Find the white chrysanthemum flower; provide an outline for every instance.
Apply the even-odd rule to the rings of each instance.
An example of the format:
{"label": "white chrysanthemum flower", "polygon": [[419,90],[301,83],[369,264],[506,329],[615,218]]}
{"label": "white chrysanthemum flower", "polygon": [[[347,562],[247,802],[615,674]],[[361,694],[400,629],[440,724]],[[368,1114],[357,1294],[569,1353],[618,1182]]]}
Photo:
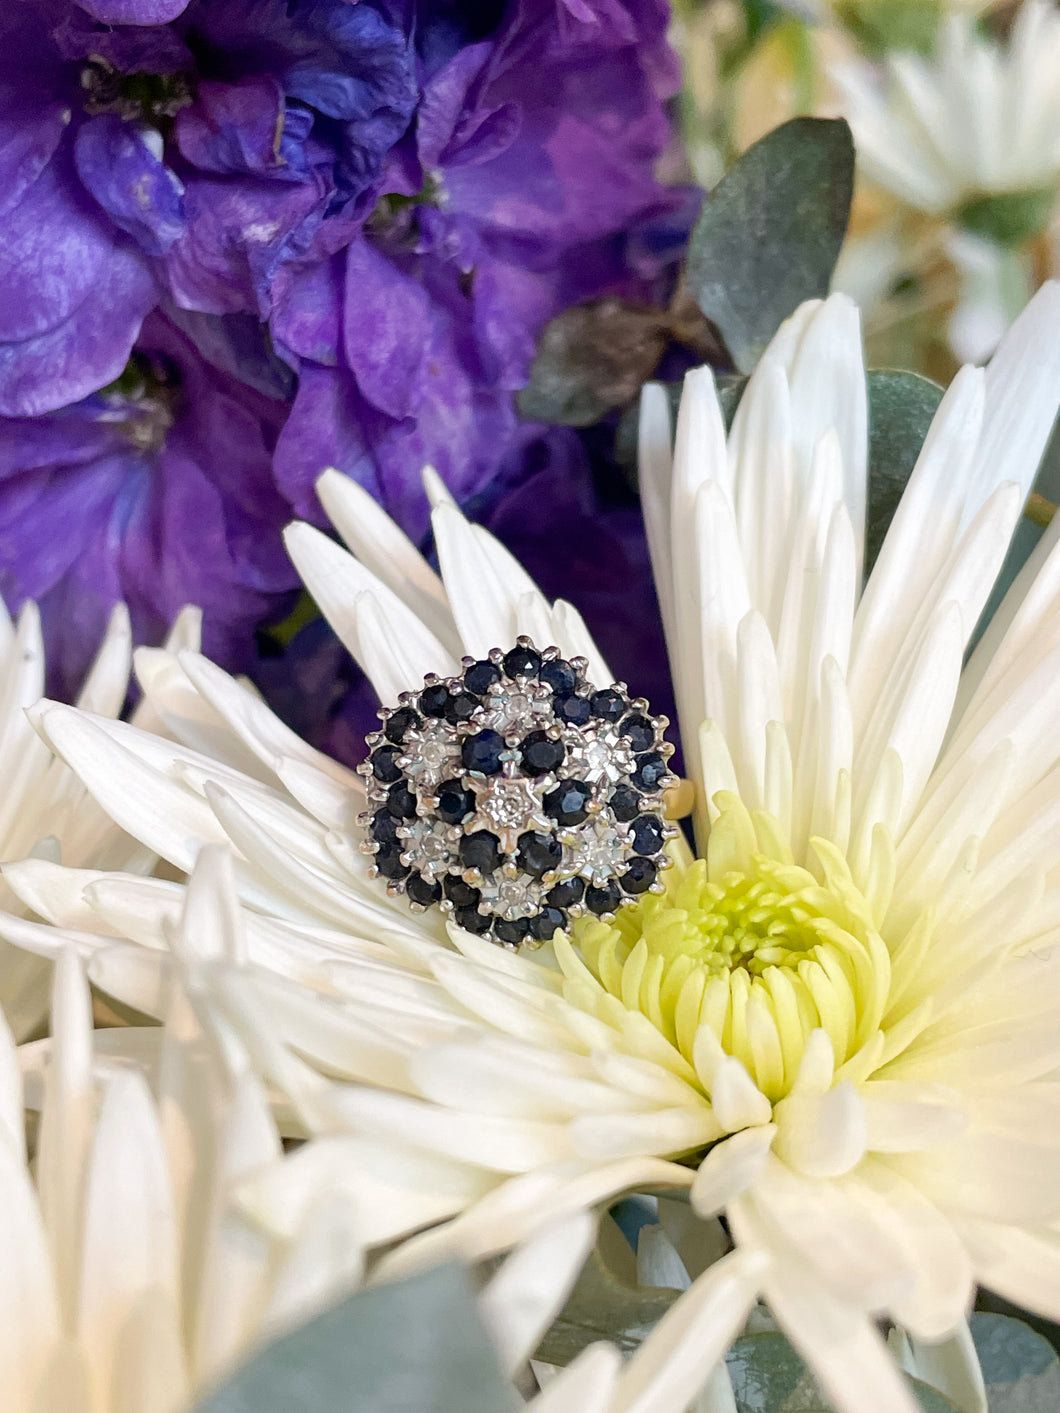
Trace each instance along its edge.
{"label": "white chrysanthemum flower", "polygon": [[[958,212],[971,224],[990,218],[985,204],[995,198],[1009,198],[1009,218],[1028,234],[1045,227],[1060,174],[1060,91],[1055,80],[1060,67],[1060,14],[1051,0],[1023,0],[1006,45],[984,35],[971,15],[951,13],[943,18],[934,58],[902,53],[886,60],[882,72],[864,60],[835,65],[833,77],[845,99],[845,110],[855,133],[859,161],[865,174],[915,208],[933,215]],[[1024,203],[1022,215],[1014,207],[1016,197]]]}
{"label": "white chrysanthemum flower", "polygon": [[[4,684],[0,705],[0,770],[4,784],[0,816],[0,858],[8,861],[34,856],[56,859],[73,866],[149,872],[156,856],[121,831],[91,797],[77,778],[49,752],[27,718],[27,710],[39,701],[45,686],[45,659],[38,606],[27,601],[14,624],[0,601],[0,672]],[[118,604],[78,700],[80,708],[105,717],[116,717],[122,710],[128,691],[132,646],[128,611]],[[49,968],[27,952],[0,945],[0,1002],[12,1031],[20,1038],[32,1032],[47,1012]],[[172,649],[198,646],[198,612],[186,611],[179,619],[169,643]],[[6,887],[0,886],[0,908],[21,910],[21,905]],[[150,710],[143,707],[136,718],[148,730],[159,725]]]}
{"label": "white chrysanthemum flower", "polygon": [[[240,1208],[240,1186],[266,1179],[281,1161],[281,1139],[264,1090],[231,1031],[203,1029],[195,989],[200,957],[235,960],[243,947],[238,915],[227,902],[226,859],[206,852],[171,941],[182,966],[161,1027],[146,1030],[92,1031],[90,994],[75,949],[60,952],[54,974],[51,1039],[17,1049],[0,1016],[0,1349],[4,1353],[4,1413],[183,1413],[258,1347],[356,1289],[367,1275],[357,1205],[321,1168],[319,1182],[301,1185],[289,1228],[282,1236],[263,1230]],[[505,1373],[520,1375],[569,1291],[594,1239],[595,1220],[582,1210],[560,1217],[518,1248],[482,1286],[478,1307]],[[527,1405],[535,1413],[634,1413],[647,1390],[660,1413],[683,1413],[691,1393],[687,1368],[671,1367],[665,1356],[674,1337],[671,1321],[625,1370],[612,1346],[595,1345]],[[724,1302],[747,1257],[718,1268],[712,1298]],[[29,1108],[40,1111],[35,1153],[27,1164],[22,1079]]]}
{"label": "white chrysanthemum flower", "polygon": [[[778,332],[748,386],[727,438],[709,370],[688,376],[673,456],[665,397],[649,391],[642,415],[642,497],[675,679],[687,769],[697,784],[698,861],[679,843],[665,890],[607,923],[582,921],[535,957],[516,956],[384,895],[356,847],[361,780],[301,744],[249,693],[195,654],[151,654],[142,672],[148,698],[183,746],[58,705],[41,709],[40,729],[119,824],[186,871],[205,842],[230,842],[247,915],[248,964],[210,968],[204,992],[217,1024],[233,1028],[309,1130],[338,1135],[315,1142],[247,1196],[262,1221],[284,1224],[321,1168],[355,1195],[370,1246],[435,1225],[387,1259],[395,1271],[449,1250],[475,1256],[506,1248],[543,1219],[635,1186],[685,1186],[703,1219],[723,1209],[738,1246],[767,1262],[735,1279],[708,1348],[723,1347],[759,1291],[844,1411],[912,1409],[874,1323],[889,1316],[918,1340],[957,1340],[977,1280],[1046,1315],[1060,1316],[1060,1149],[1052,1126],[1059,1047],[1055,818],[1060,804],[1060,527],[1049,534],[962,673],[963,655],[1005,554],[1060,400],[1060,288],[1048,286],[1014,325],[988,370],[963,369],[944,398],[875,567],[861,592],[866,492],[866,397],[856,309],[842,297],[804,306]],[[310,590],[385,701],[523,634],[585,656],[598,685],[611,677],[571,605],[547,603],[515,561],[433,484],[441,580],[354,484],[331,473],[319,489],[356,558],[305,525],[288,540]],[[57,927],[5,920],[4,936],[46,953],[73,935],[98,986],[156,1016],[167,981],[166,920],[180,904],[180,885],[69,871],[33,859],[7,871],[20,897]],[[707,1277],[680,1302],[690,1322],[712,1300]]]}

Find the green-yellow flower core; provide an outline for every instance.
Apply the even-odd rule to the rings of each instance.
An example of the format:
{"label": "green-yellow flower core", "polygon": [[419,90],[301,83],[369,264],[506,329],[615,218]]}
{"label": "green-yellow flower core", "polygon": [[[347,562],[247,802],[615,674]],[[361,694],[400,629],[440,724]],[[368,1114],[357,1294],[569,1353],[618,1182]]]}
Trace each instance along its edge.
{"label": "green-yellow flower core", "polygon": [[739,801],[728,796],[712,831],[707,858],[670,871],[667,894],[649,897],[608,924],[584,919],[574,929],[572,940],[601,988],[629,1011],[639,1011],[692,1064],[697,1032],[707,1025],[726,1053],[739,1058],[764,1094],[774,1102],[788,1093],[798,1071],[808,1034],[822,1027],[832,1040],[837,1068],[876,1040],[890,990],[890,960],[864,899],[855,886],[842,854],[825,841],[814,841],[818,874],[793,862],[774,819],[750,815]]}

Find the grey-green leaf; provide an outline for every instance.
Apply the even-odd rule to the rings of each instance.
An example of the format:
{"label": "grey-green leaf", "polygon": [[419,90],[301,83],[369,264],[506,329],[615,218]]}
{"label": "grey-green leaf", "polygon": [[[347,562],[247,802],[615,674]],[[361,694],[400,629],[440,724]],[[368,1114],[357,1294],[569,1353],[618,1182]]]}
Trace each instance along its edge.
{"label": "grey-green leaf", "polygon": [[466,1275],[456,1266],[444,1266],[410,1279],[358,1293],[263,1350],[197,1407],[197,1413],[379,1413],[507,1413],[516,1406],[512,1388],[500,1371],[490,1342],[477,1314],[473,1291]]}
{"label": "grey-green leaf", "polygon": [[916,374],[902,371],[877,370],[867,373],[869,416],[869,478],[866,535],[866,572],[874,563],[944,391],[938,384]]}
{"label": "grey-green leaf", "polygon": [[844,120],[800,117],[783,124],[749,148],[707,197],[689,244],[686,267],[687,286],[703,312],[718,328],[740,372],[750,372],[774,332],[802,301],[826,295],[848,222],[854,175],[854,150],[850,129]]}
{"label": "grey-green leaf", "polygon": [[[767,1332],[745,1336],[734,1343],[727,1356],[727,1366],[735,1396],[738,1413],[833,1413],[833,1409],[799,1356],[784,1336],[778,1333]],[[951,1401],[922,1381],[909,1379],[909,1384],[924,1413],[957,1413]]]}
{"label": "grey-green leaf", "polygon": [[1048,1341],[1020,1320],[1001,1314],[976,1312],[971,1318],[970,1327],[987,1386],[989,1413],[1055,1413],[1060,1407],[1060,1361],[1054,1348]]}

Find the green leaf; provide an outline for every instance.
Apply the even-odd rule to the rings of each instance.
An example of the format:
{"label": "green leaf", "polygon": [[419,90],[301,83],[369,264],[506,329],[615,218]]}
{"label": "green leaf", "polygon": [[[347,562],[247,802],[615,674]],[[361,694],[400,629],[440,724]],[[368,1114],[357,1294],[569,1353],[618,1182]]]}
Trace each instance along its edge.
{"label": "green leaf", "polygon": [[866,573],[875,561],[887,530],[915,464],[928,429],[943,394],[943,388],[918,374],[900,371],[878,370],[867,373],[869,413],[869,478],[866,535]]}
{"label": "green leaf", "polygon": [[1056,201],[1056,192],[1053,186],[1002,194],[985,194],[969,199],[953,213],[954,221],[966,229],[1006,247],[1021,245],[1047,229]]}
{"label": "green leaf", "polygon": [[[767,1332],[745,1336],[735,1342],[728,1353],[726,1362],[736,1400],[737,1413],[833,1413],[833,1406],[828,1402],[802,1360],[784,1336],[778,1333]],[[954,1405],[940,1393],[921,1381],[910,1378],[908,1383],[925,1413],[955,1413]]]}
{"label": "green leaf", "polygon": [[987,1386],[989,1413],[1056,1413],[1060,1406],[1060,1360],[1051,1344],[1022,1321],[1001,1314],[976,1312],[971,1318],[970,1327]]}
{"label": "green leaf", "polygon": [[655,369],[670,337],[669,316],[657,310],[638,308],[616,298],[606,298],[567,309],[549,323],[540,338],[527,386],[518,395],[519,410],[525,418],[572,426],[590,426],[614,408],[631,402]]}
{"label": "green leaf", "polygon": [[783,124],[746,151],[707,198],[690,240],[686,266],[687,285],[705,315],[717,326],[740,372],[750,372],[774,332],[804,299],[825,296],[846,228],[853,187],[854,147],[846,121],[800,117]]}
{"label": "green leaf", "polygon": [[679,1297],[678,1290],[636,1286],[634,1254],[613,1219],[607,1218],[601,1224],[599,1241],[590,1256],[565,1306],[544,1338],[535,1357],[554,1364],[566,1365],[591,1343],[600,1340],[610,1340],[626,1353],[635,1349]]}
{"label": "green leaf", "polygon": [[197,1413],[365,1413],[504,1413],[516,1406],[512,1388],[500,1372],[492,1347],[478,1316],[473,1291],[466,1275],[456,1266],[444,1266],[408,1280],[360,1292],[262,1350],[226,1383],[198,1406]]}
{"label": "green leaf", "polygon": [[933,49],[937,35],[941,7],[918,0],[845,0],[837,6],[837,17],[855,34],[861,46],[873,57],[880,58],[894,51],[915,51],[929,56]]}

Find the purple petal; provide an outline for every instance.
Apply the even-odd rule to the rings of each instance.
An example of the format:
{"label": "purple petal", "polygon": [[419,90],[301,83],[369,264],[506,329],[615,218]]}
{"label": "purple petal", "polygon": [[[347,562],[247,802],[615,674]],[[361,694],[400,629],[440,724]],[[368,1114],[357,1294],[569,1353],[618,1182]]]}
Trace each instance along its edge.
{"label": "purple petal", "polygon": [[307,246],[322,217],[327,195],[323,180],[300,183],[278,182],[261,177],[227,177],[197,175],[188,177],[185,198],[188,229],[166,256],[166,272],[176,302],[187,308],[215,314],[254,312],[265,318],[270,311],[272,282],[287,256]]}
{"label": "purple petal", "polygon": [[285,165],[280,154],[284,123],[284,92],[278,81],[270,76],[260,75],[241,79],[235,83],[201,82],[198,86],[195,105],[180,110],[175,119],[175,139],[183,157],[202,170],[219,173],[270,172]]}
{"label": "purple petal", "polygon": [[324,517],[315,492],[315,481],[328,466],[338,466],[378,499],[382,499],[382,487],[370,455],[364,420],[371,418],[372,410],[365,404],[350,373],[346,369],[318,367],[306,363],[301,372],[294,404],[278,439],[275,456],[275,474],[279,488],[290,501],[297,515],[321,523]]}
{"label": "purple petal", "polygon": [[177,17],[187,8],[188,0],[75,0],[80,7],[96,20],[105,25],[135,25],[142,26],[166,24]]}
{"label": "purple petal", "polygon": [[377,408],[395,418],[406,417],[418,398],[423,363],[432,337],[429,303],[423,288],[364,239],[351,243],[347,255],[344,316],[345,356],[364,396]]}
{"label": "purple petal", "polygon": [[3,84],[0,88],[0,214],[6,213],[20,201],[28,188],[38,179],[53,156],[70,122],[70,109],[58,100],[33,103],[25,92]]}
{"label": "purple petal", "polygon": [[[111,112],[98,115],[82,125],[75,139],[75,160],[82,182],[118,227],[132,236],[148,256],[164,256],[186,228],[183,204],[183,185],[156,153],[149,133],[138,129]],[[160,149],[162,139],[155,134]]]}
{"label": "purple petal", "polygon": [[342,339],[342,313],[345,259],[340,253],[320,262],[303,266],[282,282],[282,293],[275,295],[274,311],[270,327],[277,346],[300,358],[308,359],[318,364],[334,366],[338,363]]}
{"label": "purple petal", "polygon": [[438,167],[460,120],[473,105],[469,100],[469,90],[476,83],[493,51],[493,44],[483,43],[461,48],[427,83],[418,109],[416,130],[418,154],[425,170]]}
{"label": "purple petal", "polygon": [[65,320],[45,334],[19,342],[0,343],[0,415],[17,417],[38,415],[79,400],[117,378],[125,366],[142,320],[157,298],[154,281],[141,256],[130,248],[115,245],[102,265],[91,293]]}
{"label": "purple petal", "polygon": [[87,199],[65,153],[60,153],[41,173],[4,218],[0,254],[0,341],[18,341],[41,335],[63,324],[96,288],[114,248],[114,236],[107,223]]}

